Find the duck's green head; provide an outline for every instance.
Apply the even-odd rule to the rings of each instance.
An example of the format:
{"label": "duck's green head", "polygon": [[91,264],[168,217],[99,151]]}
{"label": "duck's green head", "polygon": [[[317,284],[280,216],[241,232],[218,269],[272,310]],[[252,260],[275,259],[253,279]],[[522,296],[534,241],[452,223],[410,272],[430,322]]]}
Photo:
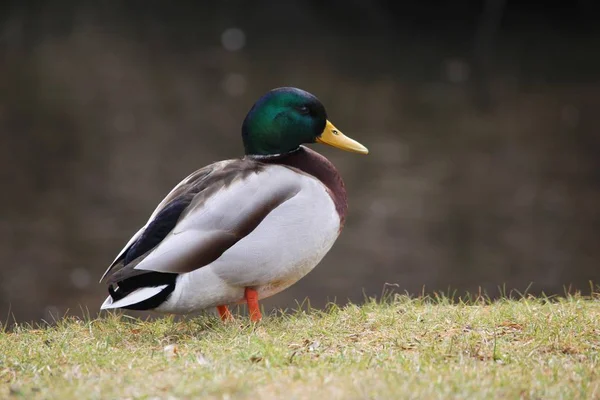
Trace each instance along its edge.
{"label": "duck's green head", "polygon": [[361,144],[345,136],[327,120],[327,115],[324,105],[313,95],[300,89],[289,87],[285,87],[272,90],[259,99],[250,110],[245,119],[242,128],[242,134],[246,155],[265,156],[283,155],[295,151],[303,144],[318,142],[328,144],[341,149],[366,155],[369,151]]}

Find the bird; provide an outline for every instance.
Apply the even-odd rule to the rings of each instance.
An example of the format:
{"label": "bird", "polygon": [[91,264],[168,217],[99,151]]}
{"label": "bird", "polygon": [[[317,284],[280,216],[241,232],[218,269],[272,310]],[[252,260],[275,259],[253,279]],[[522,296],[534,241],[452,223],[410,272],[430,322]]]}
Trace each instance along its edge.
{"label": "bird", "polygon": [[241,126],[244,157],[215,162],[192,173],[175,186],[158,205],[143,227],[134,234],[107,269],[99,281],[107,285],[109,294],[100,309],[148,310],[166,314],[188,314],[215,307],[223,321],[234,319],[228,306],[247,303],[250,321],[257,322],[262,319],[259,301],[282,291],[298,281],[313,269],[333,246],[343,228],[348,208],[345,185],[339,172],[329,160],[305,145],[319,143],[360,154],[368,154],[368,148],[346,136],[329,121],[325,107],[315,95],[295,87],[281,87],[269,91],[258,99],[247,114]]}

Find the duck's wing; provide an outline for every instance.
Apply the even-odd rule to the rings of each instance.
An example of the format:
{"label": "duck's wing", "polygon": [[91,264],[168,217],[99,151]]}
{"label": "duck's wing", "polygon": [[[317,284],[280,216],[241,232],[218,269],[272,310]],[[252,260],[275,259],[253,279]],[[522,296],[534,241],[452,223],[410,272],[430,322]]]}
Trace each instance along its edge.
{"label": "duck's wing", "polygon": [[251,159],[241,159],[217,163],[195,172],[173,189],[155,210],[148,222],[129,242],[102,277],[109,284],[116,283],[122,286],[123,281],[136,277],[137,284],[131,290],[138,289],[143,286],[157,286],[165,280],[156,275],[186,273],[202,267],[211,263],[237,242],[254,230],[271,211],[298,193],[301,187],[301,181],[293,178],[293,173],[287,168],[267,165]]}

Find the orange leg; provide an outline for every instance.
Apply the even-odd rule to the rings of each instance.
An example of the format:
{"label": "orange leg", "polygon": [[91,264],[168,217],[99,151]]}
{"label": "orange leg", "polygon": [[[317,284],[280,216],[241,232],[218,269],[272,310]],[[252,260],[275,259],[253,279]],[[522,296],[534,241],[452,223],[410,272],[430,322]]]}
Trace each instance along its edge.
{"label": "orange leg", "polygon": [[222,306],[217,306],[217,309],[219,314],[222,321],[228,321],[233,320],[233,317],[231,313],[226,305],[220,305]]}
{"label": "orange leg", "polygon": [[258,302],[258,294],[255,289],[247,288],[245,290],[245,299],[247,303],[250,316],[250,320],[253,322],[259,322],[262,318]]}

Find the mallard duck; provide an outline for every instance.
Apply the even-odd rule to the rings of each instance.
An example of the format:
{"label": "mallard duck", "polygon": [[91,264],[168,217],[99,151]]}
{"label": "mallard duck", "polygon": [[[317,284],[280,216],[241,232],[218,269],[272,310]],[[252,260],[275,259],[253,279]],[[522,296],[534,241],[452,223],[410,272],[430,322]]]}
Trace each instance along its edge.
{"label": "mallard duck", "polygon": [[216,306],[223,321],[232,318],[228,305],[247,303],[251,321],[258,321],[262,318],[258,301],[278,293],[298,281],[314,268],[331,248],[343,228],[347,210],[347,196],[342,178],[332,163],[325,157],[303,145],[318,142],[359,154],[368,154],[367,148],[342,134],[327,118],[325,107],[314,95],[296,88],[286,87],[272,90],[259,99],[249,111],[242,125],[242,136],[245,153],[243,158],[216,162],[192,173],[177,185],[159,204],[146,223],[128,242],[102,276],[101,282],[107,282],[109,295],[100,309],[152,310],[164,313],[185,314]]}

